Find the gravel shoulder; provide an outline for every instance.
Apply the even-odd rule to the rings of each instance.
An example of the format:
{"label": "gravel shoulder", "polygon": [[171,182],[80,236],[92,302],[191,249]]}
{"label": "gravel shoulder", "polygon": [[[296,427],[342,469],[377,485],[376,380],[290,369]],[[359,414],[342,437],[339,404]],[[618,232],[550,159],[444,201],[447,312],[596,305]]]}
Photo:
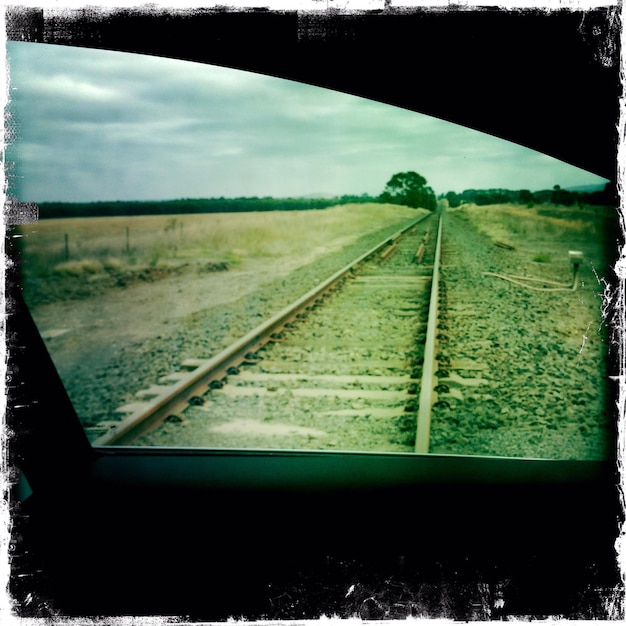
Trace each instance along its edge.
{"label": "gravel shoulder", "polygon": [[[614,451],[615,410],[611,399],[609,351],[610,334],[603,316],[604,279],[608,274],[606,255],[607,240],[604,236],[590,237],[579,233],[546,240],[508,233],[509,248],[501,248],[484,232],[479,232],[463,211],[446,215],[442,276],[446,292],[445,315],[446,330],[440,346],[441,368],[448,368],[464,382],[450,379],[435,408],[432,424],[431,451],[444,454],[477,454],[578,460],[612,458]],[[568,254],[571,249],[584,252],[577,290],[546,291],[523,286],[493,275],[534,277],[571,285],[573,274]],[[534,287],[551,286],[528,281]],[[537,263],[533,258],[552,259]]]}

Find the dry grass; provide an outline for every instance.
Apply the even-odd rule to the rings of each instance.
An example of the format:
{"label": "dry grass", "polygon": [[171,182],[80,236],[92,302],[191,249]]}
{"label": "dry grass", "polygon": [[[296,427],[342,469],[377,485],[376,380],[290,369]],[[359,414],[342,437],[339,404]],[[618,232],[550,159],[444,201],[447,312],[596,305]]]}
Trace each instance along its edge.
{"label": "dry grass", "polygon": [[[304,256],[321,247],[335,249],[352,241],[362,235],[418,216],[422,211],[394,205],[358,204],[333,207],[323,210],[278,212],[184,215],[168,216],[102,217],[45,220],[23,227],[24,272],[29,276],[64,275],[82,275],[96,272],[121,270],[133,266],[171,265],[193,260],[226,261],[232,265],[245,260],[264,257],[277,258],[296,255]],[[69,259],[65,245],[65,234],[69,243]]]}
{"label": "dry grass", "polygon": [[471,221],[477,228],[495,241],[507,241],[513,238],[522,238],[527,241],[551,241],[556,239],[565,238],[572,241],[594,239],[597,234],[597,225],[595,221],[595,215],[581,210],[577,218],[572,220],[572,211],[563,212],[563,217],[559,216],[558,210],[551,208],[550,215],[546,215],[546,207],[538,206],[530,208],[512,205],[491,205],[487,206],[465,205],[459,209],[459,214]]}
{"label": "dry grass", "polygon": [[81,276],[87,274],[96,274],[102,272],[104,268],[103,264],[98,259],[92,258],[87,258],[80,260],[63,262],[55,265],[51,268],[52,273],[62,276]]}

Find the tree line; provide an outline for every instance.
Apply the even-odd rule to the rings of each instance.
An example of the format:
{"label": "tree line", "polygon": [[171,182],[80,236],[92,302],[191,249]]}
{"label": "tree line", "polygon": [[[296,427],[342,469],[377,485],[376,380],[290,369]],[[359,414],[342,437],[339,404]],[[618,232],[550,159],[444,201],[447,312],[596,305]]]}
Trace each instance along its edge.
{"label": "tree line", "polygon": [[402,172],[393,175],[386,185],[382,193],[377,196],[367,194],[353,195],[349,194],[340,196],[324,198],[307,197],[293,198],[256,197],[189,199],[154,201],[122,201],[79,203],[57,202],[46,202],[39,205],[39,219],[53,218],[155,215],[273,211],[308,210],[318,210],[338,205],[358,203],[390,203],[417,208],[435,210],[437,202],[434,191],[426,183],[426,179],[415,172]]}
{"label": "tree line", "polygon": [[341,204],[375,202],[376,198],[364,194],[362,195],[345,195],[333,198],[290,198],[256,197],[189,199],[154,201],[106,201],[85,203],[47,202],[39,204],[39,219],[49,218],[94,217],[184,214],[250,212],[306,210],[318,210]]}
{"label": "tree line", "polygon": [[[49,202],[39,204],[39,219],[96,216],[100,217],[117,216],[248,212],[306,210],[318,210],[338,205],[358,203],[389,203],[434,211],[437,207],[437,196],[424,177],[413,171],[394,173],[379,195],[360,194],[321,198],[311,197],[286,198],[256,197],[189,199],[154,201],[120,201],[83,203]],[[590,192],[566,190],[555,184],[554,189],[531,192],[527,189],[516,190],[502,189],[469,189],[459,193],[452,191],[442,194],[438,198],[447,200],[449,207],[454,208],[466,203],[481,205],[509,203],[524,204],[528,206],[543,203],[550,203],[568,206],[582,204],[616,206],[618,196],[615,183],[608,183],[602,190]]]}
{"label": "tree line", "polygon": [[532,192],[527,189],[518,190],[498,189],[486,189],[481,190],[469,189],[459,193],[451,191],[441,195],[439,199],[446,199],[450,208],[456,208],[462,204],[469,203],[481,206],[495,204],[510,203],[530,205],[548,203],[567,206],[582,204],[601,206],[616,206],[618,198],[617,189],[615,183],[607,183],[602,190],[588,192],[562,189],[560,185],[556,185],[551,189]]}

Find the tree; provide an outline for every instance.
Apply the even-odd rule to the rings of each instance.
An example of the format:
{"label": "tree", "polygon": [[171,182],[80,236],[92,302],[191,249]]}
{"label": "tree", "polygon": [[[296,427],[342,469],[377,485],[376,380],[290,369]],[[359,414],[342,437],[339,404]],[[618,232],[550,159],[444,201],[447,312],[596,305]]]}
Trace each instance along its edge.
{"label": "tree", "polygon": [[571,206],[576,200],[576,194],[569,191],[561,188],[560,185],[554,185],[551,196],[551,202],[558,205]]}
{"label": "tree", "polygon": [[616,185],[613,180],[605,185],[603,190],[588,194],[587,195],[586,202],[590,204],[610,206],[618,206],[618,193]]}
{"label": "tree", "polygon": [[448,206],[451,208],[455,208],[460,206],[462,200],[461,196],[453,191],[450,191],[446,193],[445,197],[448,201]]}
{"label": "tree", "polygon": [[380,201],[383,202],[403,205],[415,208],[423,208],[433,211],[436,207],[436,197],[432,188],[426,185],[427,182],[425,178],[415,172],[409,171],[410,172],[395,173],[387,183],[383,192],[380,196]]}
{"label": "tree", "polygon": [[519,191],[519,201],[520,203],[527,204],[534,203],[535,199],[531,191],[527,189],[523,189]]}

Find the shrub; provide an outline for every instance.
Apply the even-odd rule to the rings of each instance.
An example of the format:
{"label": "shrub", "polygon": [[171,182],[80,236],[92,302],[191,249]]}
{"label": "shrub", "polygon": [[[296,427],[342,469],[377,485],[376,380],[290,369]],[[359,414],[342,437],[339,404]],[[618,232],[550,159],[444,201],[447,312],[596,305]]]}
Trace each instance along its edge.
{"label": "shrub", "polygon": [[160,254],[158,250],[153,250],[148,261],[149,266],[152,267],[156,267],[156,266],[159,262],[160,258]]}
{"label": "shrub", "polygon": [[113,257],[107,257],[104,262],[103,266],[106,271],[112,272],[116,272],[121,270],[123,265],[119,258]]}
{"label": "shrub", "polygon": [[85,258],[87,259],[68,261],[55,265],[52,271],[55,274],[63,276],[81,276],[87,274],[96,274],[102,272],[104,268],[101,262],[94,258]]}
{"label": "shrub", "polygon": [[541,252],[533,256],[532,260],[533,262],[544,263],[548,263],[550,262],[552,257],[550,253]]}

